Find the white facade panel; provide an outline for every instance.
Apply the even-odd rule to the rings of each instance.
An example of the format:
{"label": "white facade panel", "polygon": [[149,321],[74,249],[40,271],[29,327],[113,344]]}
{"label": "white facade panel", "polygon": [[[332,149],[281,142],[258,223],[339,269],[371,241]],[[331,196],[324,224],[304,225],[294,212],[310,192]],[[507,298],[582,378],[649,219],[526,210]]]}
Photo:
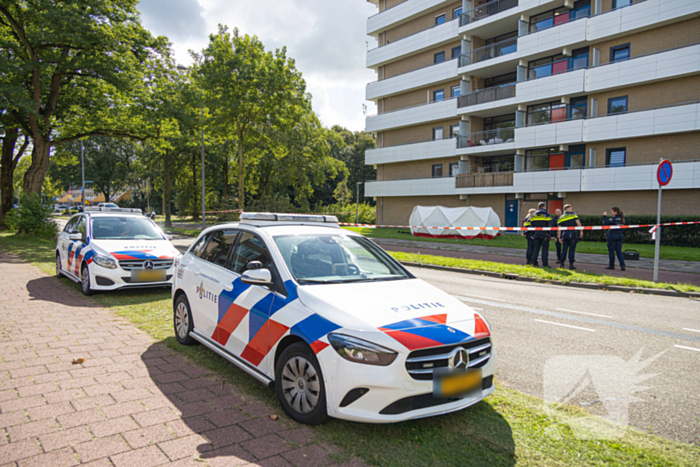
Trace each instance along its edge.
{"label": "white facade panel", "polygon": [[382,148],[368,149],[365,153],[365,164],[370,165],[419,160],[424,160],[438,158],[442,158],[456,155],[456,139],[450,138],[441,140],[409,144]]}
{"label": "white facade panel", "polygon": [[382,114],[367,117],[365,131],[370,132],[380,131],[392,128],[398,128],[433,121],[443,120],[457,115],[457,99],[453,98],[443,101],[430,103],[425,105],[398,110]]}
{"label": "white facade panel", "polygon": [[382,80],[368,83],[366,90],[366,100],[372,100],[387,96],[398,94],[409,90],[423,87],[444,81],[453,80],[457,78],[457,70],[458,60],[454,59],[439,64],[433,65],[392,77]]}
{"label": "white facade panel", "polygon": [[517,83],[516,88],[516,103],[523,103],[546,99],[556,99],[566,95],[584,92],[586,70],[581,69],[575,71]]}
{"label": "white facade panel", "polygon": [[442,24],[401,39],[383,46],[372,49],[367,52],[366,63],[366,67],[375,67],[388,62],[393,61],[403,56],[438,46],[445,43],[455,41],[459,39],[458,30],[459,19],[454,19]]}
{"label": "white facade panel", "polygon": [[434,196],[455,194],[455,177],[444,177],[442,178],[436,178],[409,180],[381,181],[374,181],[366,182],[365,187],[365,195],[374,197],[395,196]]}
{"label": "white facade panel", "polygon": [[425,12],[454,2],[450,0],[408,0],[382,12],[376,14],[368,18],[367,23],[367,35],[374,35],[381,31],[398,25],[425,14]]}

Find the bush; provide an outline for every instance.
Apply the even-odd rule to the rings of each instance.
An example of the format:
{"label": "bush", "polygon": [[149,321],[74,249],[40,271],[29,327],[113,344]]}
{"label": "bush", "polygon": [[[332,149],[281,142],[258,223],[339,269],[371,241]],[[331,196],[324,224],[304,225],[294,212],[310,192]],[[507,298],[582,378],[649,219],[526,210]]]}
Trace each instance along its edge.
{"label": "bush", "polygon": [[58,226],[50,216],[51,212],[50,208],[42,205],[39,197],[35,195],[22,195],[21,204],[19,208],[13,208],[6,216],[5,223],[8,228],[24,235],[31,235],[47,239],[55,239],[58,232]]}
{"label": "bush", "polygon": [[357,216],[358,205],[350,203],[344,205],[338,204],[334,204],[326,206],[317,207],[315,210],[317,214],[325,214],[334,215],[338,218],[339,222],[354,223],[356,222],[356,215],[359,223],[368,224],[374,224],[376,221],[376,207],[366,202],[359,204],[359,216]]}
{"label": "bush", "polygon": [[[700,224],[695,225],[681,226],[672,226],[662,228],[662,245],[667,246],[673,246],[696,247],[700,244]],[[626,243],[630,243],[643,244],[652,242],[650,233],[649,232],[650,228],[638,228],[624,231],[624,238]],[[630,225],[649,224],[656,224],[656,215],[630,215],[625,217],[626,224]],[[584,235],[584,241],[606,242],[607,231],[586,231]],[[662,223],[696,221],[700,221],[700,216],[662,216]],[[579,218],[584,226],[588,225],[593,226],[602,224],[602,216],[586,215],[580,215]]]}

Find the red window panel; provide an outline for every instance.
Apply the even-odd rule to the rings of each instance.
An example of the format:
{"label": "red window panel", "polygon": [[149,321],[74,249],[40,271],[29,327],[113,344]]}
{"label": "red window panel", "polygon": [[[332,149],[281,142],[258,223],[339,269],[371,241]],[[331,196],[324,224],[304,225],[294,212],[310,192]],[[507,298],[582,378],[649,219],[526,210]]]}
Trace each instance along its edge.
{"label": "red window panel", "polygon": [[559,25],[565,23],[569,21],[569,12],[567,12],[554,17],[554,26]]}
{"label": "red window panel", "polygon": [[564,168],[564,161],[565,157],[564,154],[554,154],[550,155],[550,170],[560,170]]}

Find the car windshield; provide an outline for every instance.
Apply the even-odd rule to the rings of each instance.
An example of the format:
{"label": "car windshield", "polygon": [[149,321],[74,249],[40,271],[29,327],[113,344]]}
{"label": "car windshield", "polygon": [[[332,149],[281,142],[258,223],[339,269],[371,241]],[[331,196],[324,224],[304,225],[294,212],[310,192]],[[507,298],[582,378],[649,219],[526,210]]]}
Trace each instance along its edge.
{"label": "car windshield", "polygon": [[92,236],[94,240],[163,240],[164,238],[160,230],[149,220],[143,217],[129,216],[125,216],[119,217],[116,216],[112,217],[92,217]]}
{"label": "car windshield", "polygon": [[406,279],[410,277],[394,260],[365,237],[326,234],[324,235],[299,235],[277,236],[274,240],[290,272],[299,284],[317,284]]}

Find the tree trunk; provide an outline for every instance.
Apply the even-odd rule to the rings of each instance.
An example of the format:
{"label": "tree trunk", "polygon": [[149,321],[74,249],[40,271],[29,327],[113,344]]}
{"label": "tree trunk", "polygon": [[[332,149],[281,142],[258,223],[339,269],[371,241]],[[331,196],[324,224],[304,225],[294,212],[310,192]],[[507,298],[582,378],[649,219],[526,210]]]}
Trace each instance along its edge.
{"label": "tree trunk", "polygon": [[243,212],[245,204],[244,181],[244,166],[243,159],[244,155],[243,142],[243,136],[240,132],[238,136],[239,153],[238,162],[239,167],[238,174],[238,193],[239,209]]}
{"label": "tree trunk", "polygon": [[32,193],[40,195],[44,179],[49,167],[50,142],[42,137],[37,131],[31,137],[33,145],[32,158],[31,164],[25,174],[23,182],[23,192],[28,194]]}
{"label": "tree trunk", "polygon": [[223,199],[223,206],[228,208],[229,204],[229,156],[227,148],[225,148],[224,152],[223,175],[223,193],[222,195]]}
{"label": "tree trunk", "polygon": [[0,223],[1,225],[6,214],[12,209],[14,196],[13,178],[14,170],[14,165],[13,160],[15,147],[18,136],[18,132],[17,128],[5,128],[5,137],[2,142],[2,149],[0,177],[0,191],[1,195],[0,208]]}
{"label": "tree trunk", "polygon": [[163,212],[165,216],[165,227],[172,228],[171,213],[171,179],[168,155],[167,150],[163,155]]}
{"label": "tree trunk", "polygon": [[198,207],[200,200],[200,194],[198,184],[198,160],[196,152],[193,152],[191,162],[192,162],[191,169],[192,167],[193,194],[193,198],[192,215],[194,221],[199,220],[199,212]]}

